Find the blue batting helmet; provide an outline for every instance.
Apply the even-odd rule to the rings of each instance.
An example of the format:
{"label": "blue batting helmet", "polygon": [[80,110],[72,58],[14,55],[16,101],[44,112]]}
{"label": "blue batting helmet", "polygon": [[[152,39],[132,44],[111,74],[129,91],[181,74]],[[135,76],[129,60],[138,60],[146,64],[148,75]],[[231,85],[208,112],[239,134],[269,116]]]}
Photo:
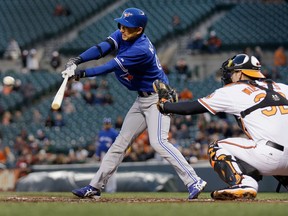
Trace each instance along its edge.
{"label": "blue batting helmet", "polygon": [[148,19],[146,15],[142,10],[135,8],[129,8],[124,10],[121,17],[120,18],[116,18],[115,21],[124,26],[132,28],[135,27],[140,27],[145,28]]}
{"label": "blue batting helmet", "polygon": [[111,118],[104,118],[103,121],[104,124],[111,124],[112,120],[111,122]]}

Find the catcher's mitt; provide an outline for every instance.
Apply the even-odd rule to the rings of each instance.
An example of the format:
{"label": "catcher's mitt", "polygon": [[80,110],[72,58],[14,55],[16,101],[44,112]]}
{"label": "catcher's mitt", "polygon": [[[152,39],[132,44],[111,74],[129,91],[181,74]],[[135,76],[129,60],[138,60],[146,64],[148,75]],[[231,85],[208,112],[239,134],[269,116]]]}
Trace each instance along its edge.
{"label": "catcher's mitt", "polygon": [[157,104],[157,106],[159,110],[161,113],[165,113],[164,108],[164,103],[168,102],[175,103],[173,102],[178,102],[178,95],[176,91],[167,84],[159,80],[155,80],[153,83],[153,87],[155,92],[158,93],[159,100]]}

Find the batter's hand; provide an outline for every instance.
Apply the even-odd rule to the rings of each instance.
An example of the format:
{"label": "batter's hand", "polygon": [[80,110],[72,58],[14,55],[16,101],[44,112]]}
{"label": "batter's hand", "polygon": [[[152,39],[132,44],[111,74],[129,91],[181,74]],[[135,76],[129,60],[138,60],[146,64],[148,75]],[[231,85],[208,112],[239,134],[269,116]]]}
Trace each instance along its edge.
{"label": "batter's hand", "polygon": [[74,76],[75,74],[75,69],[78,67],[75,65],[76,64],[72,65],[63,71],[61,73],[63,78],[65,78],[67,75],[69,79],[70,78]]}
{"label": "batter's hand", "polygon": [[79,81],[81,79],[79,78],[84,78],[85,76],[85,70],[76,70],[75,73],[74,77],[75,81]]}
{"label": "batter's hand", "polygon": [[76,68],[75,67],[74,71],[81,62],[82,64],[82,59],[79,55],[78,57],[70,58],[67,63],[66,62],[65,69],[71,68],[69,67],[73,66],[73,68],[75,64]]}

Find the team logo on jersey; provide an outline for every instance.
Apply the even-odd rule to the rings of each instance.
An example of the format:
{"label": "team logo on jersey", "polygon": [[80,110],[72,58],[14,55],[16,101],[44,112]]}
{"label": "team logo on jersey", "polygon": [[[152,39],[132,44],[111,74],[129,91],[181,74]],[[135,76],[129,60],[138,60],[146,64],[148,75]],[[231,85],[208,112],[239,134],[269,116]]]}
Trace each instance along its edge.
{"label": "team logo on jersey", "polygon": [[215,92],[211,93],[211,94],[206,96],[205,98],[208,99],[212,98],[214,96]]}
{"label": "team logo on jersey", "polygon": [[133,75],[132,75],[127,72],[127,73],[124,74],[120,76],[122,78],[128,81],[129,82],[133,79]]}

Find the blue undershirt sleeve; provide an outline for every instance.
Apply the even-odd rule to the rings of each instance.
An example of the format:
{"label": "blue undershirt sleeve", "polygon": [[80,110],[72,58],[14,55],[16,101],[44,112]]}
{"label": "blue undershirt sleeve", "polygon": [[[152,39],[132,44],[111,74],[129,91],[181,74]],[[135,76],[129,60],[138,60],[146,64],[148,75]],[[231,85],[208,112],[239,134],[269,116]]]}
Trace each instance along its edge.
{"label": "blue undershirt sleeve", "polygon": [[110,45],[107,41],[103,42],[102,42],[95,46],[93,46],[85,51],[81,54],[80,55],[82,62],[86,62],[92,60],[96,60],[106,55],[112,51],[111,43]]}
{"label": "blue undershirt sleeve", "polygon": [[113,59],[104,64],[96,67],[90,68],[85,69],[85,77],[93,77],[99,75],[106,74],[114,71],[116,67],[119,67],[115,60]]}

